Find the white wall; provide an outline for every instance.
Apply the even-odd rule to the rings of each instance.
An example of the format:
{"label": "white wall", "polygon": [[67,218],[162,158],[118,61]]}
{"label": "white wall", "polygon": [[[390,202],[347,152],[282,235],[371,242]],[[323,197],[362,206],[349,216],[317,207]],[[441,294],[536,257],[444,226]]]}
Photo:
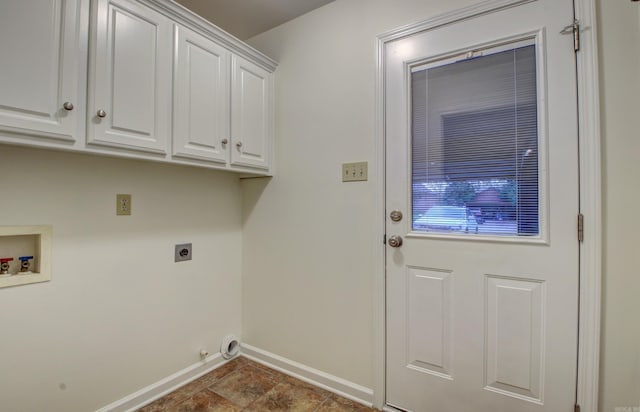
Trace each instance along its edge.
{"label": "white wall", "polygon": [[[243,182],[245,197],[243,268],[243,334],[247,343],[369,387],[373,386],[373,286],[375,250],[372,243],[375,195],[374,120],[374,37],[389,29],[426,18],[473,2],[356,0],[340,0],[249,40],[252,45],[281,62],[276,73],[276,152],[277,176],[267,185],[258,179]],[[640,222],[637,218],[640,192],[635,181],[640,175],[638,123],[640,59],[637,4],[626,1],[600,0],[600,40],[603,102],[604,176],[604,306],[602,352],[601,412],[613,412],[614,406],[637,406],[640,383],[640,304],[637,250]],[[340,162],[367,159],[370,163],[370,182],[347,184],[340,183]]]}
{"label": "white wall", "polygon": [[639,246],[640,220],[636,219],[639,213],[640,197],[640,142],[638,110],[640,106],[640,26],[638,19],[640,5],[627,0],[621,1],[599,0],[601,90],[602,106],[604,225],[603,301],[600,412],[613,412],[616,406],[640,406],[640,276],[638,254]]}
{"label": "white wall", "polygon": [[[52,281],[0,290],[0,409],[4,411],[91,411],[117,400],[199,361],[198,351],[204,347],[216,353],[224,334],[231,332],[240,334],[241,241],[241,192],[237,177],[223,172],[131,161],[0,146],[0,225],[49,224],[53,226]],[[115,193],[132,193],[132,213],[130,217],[115,217]],[[193,261],[177,264],[173,262],[174,243],[193,242]]]}
{"label": "white wall", "polygon": [[[464,0],[448,1],[405,0],[400,3],[383,0],[339,0],[252,39],[249,43],[280,62],[276,74],[276,177],[267,185],[258,179],[243,182],[245,197],[243,268],[243,332],[244,342],[370,388],[373,384],[374,335],[373,331],[374,273],[375,252],[374,240],[376,169],[374,146],[375,38],[385,31],[472,3]],[[369,160],[369,182],[341,183],[341,162]]]}

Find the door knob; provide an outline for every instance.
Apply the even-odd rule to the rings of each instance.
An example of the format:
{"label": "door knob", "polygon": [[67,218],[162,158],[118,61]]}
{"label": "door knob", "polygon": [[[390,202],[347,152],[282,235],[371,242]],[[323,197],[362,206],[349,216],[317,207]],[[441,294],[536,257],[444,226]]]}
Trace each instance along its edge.
{"label": "door knob", "polygon": [[70,102],[66,101],[68,102],[64,102],[63,107],[65,110],[70,111],[74,109],[74,105]]}
{"label": "door knob", "polygon": [[107,115],[106,112],[104,110],[101,109],[97,111],[97,116],[101,118],[107,117],[105,116]]}
{"label": "door knob", "polygon": [[396,248],[402,246],[403,242],[403,240],[401,236],[394,235],[389,237],[388,242],[389,246]]}

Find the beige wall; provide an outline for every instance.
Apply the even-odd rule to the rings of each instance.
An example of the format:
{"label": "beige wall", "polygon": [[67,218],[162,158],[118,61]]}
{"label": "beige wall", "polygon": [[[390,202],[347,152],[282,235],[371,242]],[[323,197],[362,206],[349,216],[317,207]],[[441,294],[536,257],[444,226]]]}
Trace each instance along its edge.
{"label": "beige wall", "polygon": [[[268,185],[258,179],[243,182],[245,200],[243,266],[243,335],[247,343],[367,387],[373,387],[374,336],[373,329],[375,247],[373,243],[376,199],[374,115],[375,94],[375,40],[377,35],[402,25],[472,3],[472,1],[430,1],[416,0],[397,2],[382,0],[339,0],[252,39],[250,43],[280,62],[276,74],[276,175]],[[349,161],[369,161],[369,182],[341,183],[341,163]]]}
{"label": "beige wall", "polygon": [[[376,169],[374,154],[374,41],[377,34],[404,24],[414,22],[473,2],[412,1],[394,2],[379,0],[339,0],[250,40],[254,46],[281,62],[276,75],[276,149],[277,175],[267,186],[264,181],[252,180],[243,183],[245,198],[243,268],[243,332],[247,343],[369,387],[373,386],[373,304],[374,248],[372,243],[376,181],[346,185],[340,182],[340,162],[368,159],[371,171]],[[613,411],[614,406],[638,406],[640,390],[640,303],[636,260],[640,220],[636,218],[640,195],[634,179],[640,176],[638,123],[640,61],[637,5],[628,1],[600,0],[600,10],[604,156],[604,300],[601,411]]]}
{"label": "beige wall", "polygon": [[[53,224],[53,269],[52,282],[0,290],[0,398],[6,410],[95,410],[196,362],[200,347],[215,351],[226,332],[239,333],[242,312],[242,332],[247,343],[371,388],[373,384],[373,302],[375,194],[374,113],[374,36],[390,29],[469,4],[472,0],[440,1],[406,0],[401,3],[382,0],[340,0],[250,40],[252,44],[281,62],[276,75],[276,178],[252,179],[239,184],[236,176],[215,171],[1,146],[0,151],[0,225]],[[635,182],[640,175],[638,121],[640,74],[638,5],[625,0],[600,0],[601,68],[603,112],[604,268],[601,412],[614,412],[614,407],[640,405],[640,278],[637,268],[640,193]],[[341,162],[369,160],[371,177],[367,183],[340,183]],[[133,193],[133,217],[114,217],[115,193]],[[194,243],[194,259],[191,263],[173,264],[173,244],[181,242]],[[241,255],[244,286],[241,293]]]}
{"label": "beige wall", "polygon": [[640,291],[639,246],[640,220],[636,219],[639,213],[640,197],[640,141],[638,109],[640,105],[640,45],[639,4],[628,1],[599,0],[599,8],[601,92],[602,104],[604,237],[603,294],[600,412],[613,412],[616,406],[640,406]]}
{"label": "beige wall", "polygon": [[[131,161],[0,146],[0,225],[49,224],[53,226],[52,282],[0,289],[0,411],[90,411],[106,405],[198,362],[201,347],[216,352],[224,335],[230,332],[240,334],[241,212],[241,194],[237,176],[220,172]],[[115,217],[115,193],[131,193],[133,216]],[[173,262],[174,243],[193,242],[193,261],[177,264]]]}

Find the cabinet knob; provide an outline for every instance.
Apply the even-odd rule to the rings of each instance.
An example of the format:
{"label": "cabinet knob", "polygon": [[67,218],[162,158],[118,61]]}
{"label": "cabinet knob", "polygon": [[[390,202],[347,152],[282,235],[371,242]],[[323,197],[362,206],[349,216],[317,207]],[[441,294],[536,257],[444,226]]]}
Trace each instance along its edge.
{"label": "cabinet knob", "polygon": [[101,109],[97,111],[97,116],[101,118],[102,118],[106,117],[107,113],[103,110]]}
{"label": "cabinet knob", "polygon": [[70,111],[74,109],[74,105],[70,102],[69,103],[68,101],[63,103],[63,108],[68,111]]}
{"label": "cabinet knob", "polygon": [[237,142],[236,145],[239,150],[243,145],[242,142]]}
{"label": "cabinet knob", "polygon": [[228,144],[228,140],[229,139],[225,138],[223,139],[222,139],[221,143],[223,144],[221,145],[226,145]]}

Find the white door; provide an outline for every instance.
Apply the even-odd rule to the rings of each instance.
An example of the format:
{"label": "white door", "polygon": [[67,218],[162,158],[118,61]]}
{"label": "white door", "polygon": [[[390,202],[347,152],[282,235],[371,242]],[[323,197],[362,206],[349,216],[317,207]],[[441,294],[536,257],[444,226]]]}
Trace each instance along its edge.
{"label": "white door", "polygon": [[254,168],[266,169],[270,168],[272,117],[270,112],[271,106],[273,74],[242,58],[234,55],[232,59],[232,94],[231,99],[232,139],[233,147],[231,157],[232,165],[246,166]]}
{"label": "white door", "polygon": [[80,35],[79,4],[77,0],[6,0],[0,3],[0,110],[0,130],[22,134],[34,135],[73,142],[76,137],[76,129],[84,106],[81,101],[79,89],[83,76],[79,50]]}
{"label": "white door", "polygon": [[229,103],[229,51],[193,31],[175,25],[174,97],[173,156],[223,163],[227,163],[230,134]]}
{"label": "white door", "polygon": [[90,68],[88,115],[88,143],[160,154],[166,153],[171,130],[172,48],[172,23],[165,17],[134,0],[98,0],[92,4],[93,39]]}
{"label": "white door", "polygon": [[573,411],[576,393],[578,302],[578,245],[576,225],[578,210],[578,165],[575,61],[572,38],[558,33],[573,20],[572,0],[542,0],[523,2],[442,25],[385,44],[387,295],[387,404],[409,411],[461,412]]}

